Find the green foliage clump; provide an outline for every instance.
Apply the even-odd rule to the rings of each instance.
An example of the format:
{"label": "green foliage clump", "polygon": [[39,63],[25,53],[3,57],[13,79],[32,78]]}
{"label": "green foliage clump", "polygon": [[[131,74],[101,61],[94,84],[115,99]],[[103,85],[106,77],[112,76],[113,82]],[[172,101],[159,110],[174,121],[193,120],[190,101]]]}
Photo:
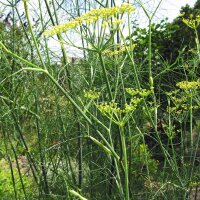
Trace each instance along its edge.
{"label": "green foliage clump", "polygon": [[[0,161],[0,195],[2,199],[3,200],[11,199],[15,199],[17,195],[20,199],[26,198],[25,197],[24,192],[22,186],[16,164],[12,163],[12,172],[10,166],[8,163],[8,161],[2,158]],[[33,177],[27,172],[28,173],[24,173],[22,178],[25,189],[27,194],[26,194],[31,200],[35,195],[35,191],[36,189],[33,182]],[[21,168],[20,170],[23,170],[21,171],[25,170]],[[15,193],[16,191],[16,195]]]}

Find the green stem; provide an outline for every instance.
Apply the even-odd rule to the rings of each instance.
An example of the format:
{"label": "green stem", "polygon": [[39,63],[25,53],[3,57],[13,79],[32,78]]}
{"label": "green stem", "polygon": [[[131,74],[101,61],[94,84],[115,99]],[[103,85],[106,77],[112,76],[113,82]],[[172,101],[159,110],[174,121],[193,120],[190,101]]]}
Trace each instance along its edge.
{"label": "green stem", "polygon": [[23,1],[24,3],[24,7],[26,15],[30,30],[32,39],[33,39],[34,44],[38,55],[41,63],[42,63],[43,68],[46,69],[46,66],[44,62],[38,46],[38,44],[35,38],[33,31],[31,22],[29,16],[28,8],[27,3],[27,1]]}
{"label": "green stem", "polygon": [[149,31],[148,35],[149,33],[148,48],[148,68],[149,78],[149,82],[150,88],[153,94],[154,110],[155,110],[154,113],[154,121],[155,129],[157,132],[157,106],[156,97],[154,93],[154,80],[152,74],[152,35],[151,24],[152,26],[151,21],[151,19],[149,19]]}
{"label": "green stem", "polygon": [[198,134],[198,137],[195,144],[197,144],[194,146],[196,146],[194,150],[194,154],[191,154],[191,157],[190,162],[192,163],[191,166],[192,166],[191,169],[189,179],[189,181],[187,182],[191,183],[194,173],[195,165],[195,161],[197,158],[199,148],[200,140],[200,134]]}
{"label": "green stem", "polygon": [[16,151],[9,137],[9,143],[10,141],[12,151],[13,151],[16,163],[17,169],[21,184],[24,195],[25,200],[29,200],[28,199],[26,192],[25,186],[23,181],[23,177],[21,172],[18,160]]}
{"label": "green stem", "polygon": [[[42,9],[41,0],[38,0],[39,8],[40,12],[40,16],[42,28],[42,33],[45,29],[43,17],[43,14]],[[50,57],[49,53],[48,44],[46,37],[44,37],[45,46],[47,58],[48,63],[49,67],[51,64]]]}
{"label": "green stem", "polygon": [[148,44],[148,66],[149,80],[150,88],[154,87],[153,86],[152,70],[151,67],[152,69],[152,61],[151,63],[152,55],[152,49],[151,45],[152,41],[152,37],[151,24],[151,20],[149,20],[149,24],[148,37],[149,37]]}
{"label": "green stem", "polygon": [[112,100],[113,99],[110,85],[108,78],[106,69],[105,64],[103,60],[103,58],[101,52],[99,54],[100,61],[102,68],[104,76],[106,83],[107,89],[109,96],[110,100]]}
{"label": "green stem", "polygon": [[193,103],[192,96],[192,90],[190,93],[191,97],[190,95],[190,138],[191,146],[191,150],[193,150],[193,111],[192,107]]}
{"label": "green stem", "polygon": [[195,29],[195,39],[197,50],[197,52],[199,60],[200,60],[200,52],[199,39],[197,29]]}
{"label": "green stem", "polygon": [[7,49],[6,47],[2,42],[1,40],[0,42],[0,48],[1,46],[3,50],[10,55],[16,58],[30,66],[34,68],[40,68],[40,67],[30,62],[25,59],[24,59],[16,54]]}
{"label": "green stem", "polygon": [[125,182],[125,200],[129,200],[129,172],[128,167],[127,154],[125,135],[124,131],[124,127],[122,125],[120,128],[121,137],[122,145],[123,161],[124,168]]}
{"label": "green stem", "polygon": [[7,144],[8,140],[8,137],[5,131],[4,127],[2,127],[2,131],[4,138],[4,143],[6,151],[6,156],[8,160],[10,169],[11,171],[12,182],[14,191],[15,199],[16,200],[18,200],[18,197],[16,185],[14,174],[12,162],[8,151],[8,142]]}
{"label": "green stem", "polygon": [[[41,181],[44,186],[44,191],[47,196],[49,193],[49,189],[47,177],[47,173],[45,160],[45,156],[42,143],[42,135],[40,125],[39,119],[36,116],[36,128],[38,139],[39,151],[40,161],[42,173],[42,181]],[[36,101],[35,109],[37,114],[39,113],[38,96],[36,93],[35,98],[35,103]]]}

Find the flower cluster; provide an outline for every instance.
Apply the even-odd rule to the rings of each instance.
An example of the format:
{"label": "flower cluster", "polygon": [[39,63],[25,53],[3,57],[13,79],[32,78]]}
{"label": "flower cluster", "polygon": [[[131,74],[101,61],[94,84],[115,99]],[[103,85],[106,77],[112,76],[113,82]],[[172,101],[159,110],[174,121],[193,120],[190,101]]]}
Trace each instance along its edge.
{"label": "flower cluster", "polygon": [[198,81],[183,81],[179,82],[175,85],[178,87],[185,90],[193,89],[197,89],[200,88],[200,82]]}
{"label": "flower cluster", "polygon": [[64,24],[51,27],[49,30],[44,31],[43,35],[46,36],[53,36],[53,35],[68,31],[69,30],[74,29],[80,25],[80,22],[78,21],[72,20],[74,21],[71,21],[67,23]]}
{"label": "flower cluster", "polygon": [[122,3],[121,6],[117,6],[110,8],[106,8],[94,9],[83,15],[82,16],[83,18],[88,19],[90,17],[95,17],[99,18],[99,17],[103,19],[107,19],[109,17],[116,16],[117,14],[130,13],[136,9],[130,4],[128,3]]}
{"label": "flower cluster", "polygon": [[95,99],[99,98],[100,94],[100,92],[95,91],[97,90],[93,90],[85,91],[84,89],[84,97],[91,99]]}
{"label": "flower cluster", "polygon": [[188,19],[183,19],[183,23],[184,23],[189,27],[193,29],[195,29],[199,26],[200,22],[200,15],[197,15],[199,16],[195,16],[197,17],[193,19],[193,16],[192,16]]}
{"label": "flower cluster", "polygon": [[117,103],[113,101],[109,102],[110,103],[104,102],[103,102],[97,105],[97,107],[100,111],[101,112],[104,114],[110,114],[114,113],[115,114],[119,114],[131,112],[135,110],[137,106],[142,100],[141,98],[135,98],[131,99],[130,105],[126,103],[123,109],[118,107]]}
{"label": "flower cluster", "polygon": [[107,102],[103,102],[97,105],[97,107],[100,111],[101,112],[104,114],[116,113],[120,113],[121,111],[121,110],[114,101],[112,101],[108,103]]}
{"label": "flower cluster", "polygon": [[151,90],[144,89],[140,89],[126,88],[126,92],[132,96],[134,96],[138,95],[142,97],[146,97],[150,95],[151,94]]}
{"label": "flower cluster", "polygon": [[124,22],[122,21],[124,20],[115,18],[112,20],[107,20],[102,23],[102,26],[105,28],[110,25],[111,26],[118,26]]}
{"label": "flower cluster", "polygon": [[185,114],[191,109],[196,110],[194,109],[199,109],[200,105],[199,106],[198,102],[193,101],[192,106],[190,102],[191,98],[190,94],[185,92],[186,91],[176,90],[175,90],[171,92],[167,92],[166,94],[170,99],[170,103],[167,108],[167,112],[171,112],[170,113],[179,117],[183,116]]}
{"label": "flower cluster", "polygon": [[131,116],[131,112],[132,114],[137,108],[137,107],[142,100],[142,98],[141,98],[133,97],[128,105],[128,103],[125,103],[124,107],[122,108],[119,107],[115,101],[108,102],[102,102],[96,105],[99,111],[109,119],[116,124],[122,127],[122,126],[126,125],[125,124]]}
{"label": "flower cluster", "polygon": [[102,52],[103,55],[111,57],[114,56],[118,55],[126,51],[126,50],[130,51],[134,49],[136,45],[135,44],[131,46],[127,46],[123,45],[122,47],[117,47],[120,49],[118,50],[111,50],[107,49]]}
{"label": "flower cluster", "polygon": [[[51,27],[50,29],[45,31],[44,34],[46,36],[51,36],[57,34],[61,34],[59,33],[65,32],[69,30],[77,28],[79,26],[84,23],[94,23],[99,19],[107,19],[110,17],[116,17],[117,14],[129,13],[135,10],[135,9],[132,5],[127,3],[124,3],[120,6],[118,6],[110,8],[106,8],[94,9],[84,14],[80,17],[78,17],[71,21],[64,24]],[[116,22],[119,23],[120,21]]]}

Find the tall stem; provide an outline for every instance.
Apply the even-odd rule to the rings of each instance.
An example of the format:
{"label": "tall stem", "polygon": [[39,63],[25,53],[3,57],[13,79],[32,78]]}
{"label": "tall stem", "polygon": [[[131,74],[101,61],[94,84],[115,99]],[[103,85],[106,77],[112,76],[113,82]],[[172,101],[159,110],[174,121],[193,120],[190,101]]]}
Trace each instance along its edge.
{"label": "tall stem", "polygon": [[107,89],[109,96],[110,100],[114,99],[113,98],[112,95],[111,88],[108,77],[106,69],[105,64],[103,60],[102,54],[100,52],[99,54],[100,61],[102,68],[103,72],[106,83]]}
{"label": "tall stem", "polygon": [[40,52],[39,47],[34,34],[33,31],[31,22],[29,16],[29,12],[28,8],[27,1],[24,1],[24,7],[26,15],[30,30],[31,36],[33,40],[35,47],[41,63],[42,63],[42,66],[45,70],[46,68],[46,66],[43,60],[42,56]]}
{"label": "tall stem", "polygon": [[[42,147],[42,135],[40,125],[39,119],[36,116],[36,129],[38,138],[39,150],[40,161],[42,173],[42,183],[44,186],[44,191],[47,196],[49,193],[49,189],[47,177],[47,173],[45,159],[45,155],[43,151],[44,151]],[[35,99],[36,104],[35,107],[37,115],[39,112],[38,97],[36,93],[35,97],[36,101]]]}
{"label": "tall stem", "polygon": [[190,93],[191,97],[190,95],[190,136],[191,148],[191,152],[193,149],[193,114],[192,103],[193,105],[192,100],[192,90]]}
{"label": "tall stem", "polygon": [[125,182],[125,200],[129,200],[129,173],[128,166],[127,155],[125,135],[124,131],[124,127],[122,125],[120,128],[121,137],[122,145],[123,161],[122,161],[124,166],[124,170]]}

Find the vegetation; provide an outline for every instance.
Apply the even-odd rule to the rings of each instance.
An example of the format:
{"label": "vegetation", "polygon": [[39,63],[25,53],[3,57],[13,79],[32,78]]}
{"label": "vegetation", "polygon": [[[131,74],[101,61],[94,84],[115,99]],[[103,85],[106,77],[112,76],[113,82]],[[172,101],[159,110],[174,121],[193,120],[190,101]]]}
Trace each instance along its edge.
{"label": "vegetation", "polygon": [[[31,1],[8,1],[10,12],[5,18],[1,17],[0,28],[0,100],[1,104],[0,111],[0,195],[1,199],[44,199],[48,200],[61,199],[101,200],[106,199],[118,200],[161,199],[189,199],[193,190],[199,186],[200,180],[199,156],[200,130],[199,112],[200,106],[200,97],[199,64],[200,54],[199,37],[199,0],[192,9],[188,6],[182,8],[181,15],[171,23],[163,20],[158,24],[153,23],[154,16],[163,0],[160,0],[153,12],[148,12],[143,3],[139,0],[129,3],[123,3],[117,6],[114,0],[106,1],[78,1],[74,2],[38,0],[37,20],[32,19]],[[132,24],[136,7],[140,5],[149,21],[148,27],[143,29]],[[70,58],[70,52],[66,50],[72,47],[82,52],[83,58]],[[65,12],[71,17],[67,22],[61,23],[60,13]],[[54,52],[50,46],[55,41],[57,48],[62,50],[58,53]],[[20,14],[19,3],[24,6],[24,13]],[[80,38],[80,42],[74,41],[74,37]]]}

